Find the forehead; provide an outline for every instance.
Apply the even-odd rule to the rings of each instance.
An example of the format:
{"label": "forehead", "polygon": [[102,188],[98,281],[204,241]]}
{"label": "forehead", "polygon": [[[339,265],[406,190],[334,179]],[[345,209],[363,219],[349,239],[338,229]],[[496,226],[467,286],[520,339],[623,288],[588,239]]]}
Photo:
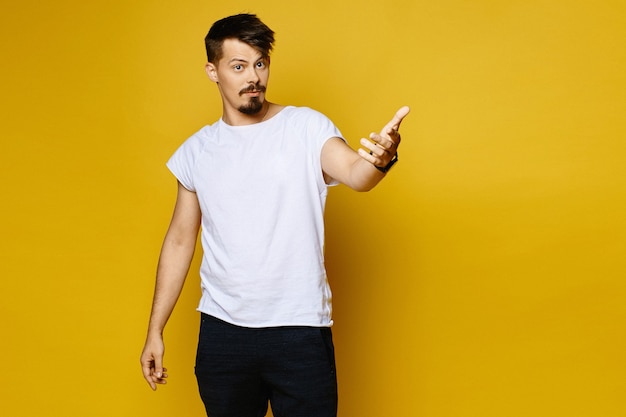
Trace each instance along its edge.
{"label": "forehead", "polygon": [[257,50],[249,45],[236,39],[224,39],[222,46],[222,57],[219,62],[243,61],[248,62],[255,62],[262,58],[262,54]]}

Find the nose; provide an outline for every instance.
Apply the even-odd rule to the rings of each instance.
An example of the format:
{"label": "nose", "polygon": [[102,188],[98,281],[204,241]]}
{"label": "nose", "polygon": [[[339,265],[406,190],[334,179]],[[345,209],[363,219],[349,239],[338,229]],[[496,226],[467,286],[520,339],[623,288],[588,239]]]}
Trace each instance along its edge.
{"label": "nose", "polygon": [[258,76],[257,68],[254,66],[250,66],[250,69],[248,77],[249,81],[248,82],[252,84],[257,84],[260,79],[259,74]]}

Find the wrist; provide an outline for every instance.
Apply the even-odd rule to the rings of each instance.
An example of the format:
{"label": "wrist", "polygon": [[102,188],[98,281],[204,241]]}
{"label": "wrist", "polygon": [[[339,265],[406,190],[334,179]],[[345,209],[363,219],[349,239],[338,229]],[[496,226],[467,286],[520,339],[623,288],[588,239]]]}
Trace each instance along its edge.
{"label": "wrist", "polygon": [[158,338],[162,337],[164,328],[160,327],[156,327],[150,326],[148,327],[147,336],[149,338],[154,338],[154,337]]}
{"label": "wrist", "polygon": [[396,153],[387,165],[382,167],[380,166],[375,165],[373,166],[381,172],[385,174],[397,163],[398,159],[398,154],[396,151]]}

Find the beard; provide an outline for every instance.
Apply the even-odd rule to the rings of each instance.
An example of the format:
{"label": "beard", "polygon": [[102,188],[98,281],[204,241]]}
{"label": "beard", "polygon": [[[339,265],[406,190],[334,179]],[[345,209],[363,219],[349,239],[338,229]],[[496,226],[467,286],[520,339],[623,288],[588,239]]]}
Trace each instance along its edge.
{"label": "beard", "polygon": [[263,107],[263,102],[257,97],[252,97],[249,103],[245,105],[240,106],[238,109],[241,113],[248,115],[254,115],[259,113]]}
{"label": "beard", "polygon": [[[259,113],[263,107],[263,103],[259,97],[251,97],[249,103],[241,106],[237,109],[242,113],[248,115],[254,115]],[[266,91],[266,87],[260,84],[251,85],[244,89],[239,92],[240,95],[251,92],[260,92],[264,93]]]}

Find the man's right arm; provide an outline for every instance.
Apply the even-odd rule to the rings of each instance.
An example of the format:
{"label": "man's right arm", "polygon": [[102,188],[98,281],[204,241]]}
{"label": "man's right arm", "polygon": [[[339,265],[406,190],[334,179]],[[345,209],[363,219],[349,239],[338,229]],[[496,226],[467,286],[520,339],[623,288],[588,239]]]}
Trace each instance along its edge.
{"label": "man's right arm", "polygon": [[163,243],[158,264],[155,290],[147,337],[141,357],[141,364],[144,377],[154,391],[158,384],[165,384],[167,376],[166,370],[163,366],[164,345],[163,340],[163,331],[181,292],[194,254],[201,218],[199,205],[196,194],[186,189],[178,182],[178,194],[172,219]]}
{"label": "man's right arm", "polygon": [[378,184],[385,176],[385,170],[381,171],[380,167],[386,167],[397,154],[397,149],[400,142],[399,128],[402,121],[410,111],[407,105],[398,110],[390,122],[385,125],[379,134],[374,133],[370,134],[369,139],[363,138],[360,142],[362,147],[355,152],[345,141],[337,137],[327,140],[322,149],[321,160],[324,177],[327,182],[331,179],[338,181],[357,191],[368,191]]}

